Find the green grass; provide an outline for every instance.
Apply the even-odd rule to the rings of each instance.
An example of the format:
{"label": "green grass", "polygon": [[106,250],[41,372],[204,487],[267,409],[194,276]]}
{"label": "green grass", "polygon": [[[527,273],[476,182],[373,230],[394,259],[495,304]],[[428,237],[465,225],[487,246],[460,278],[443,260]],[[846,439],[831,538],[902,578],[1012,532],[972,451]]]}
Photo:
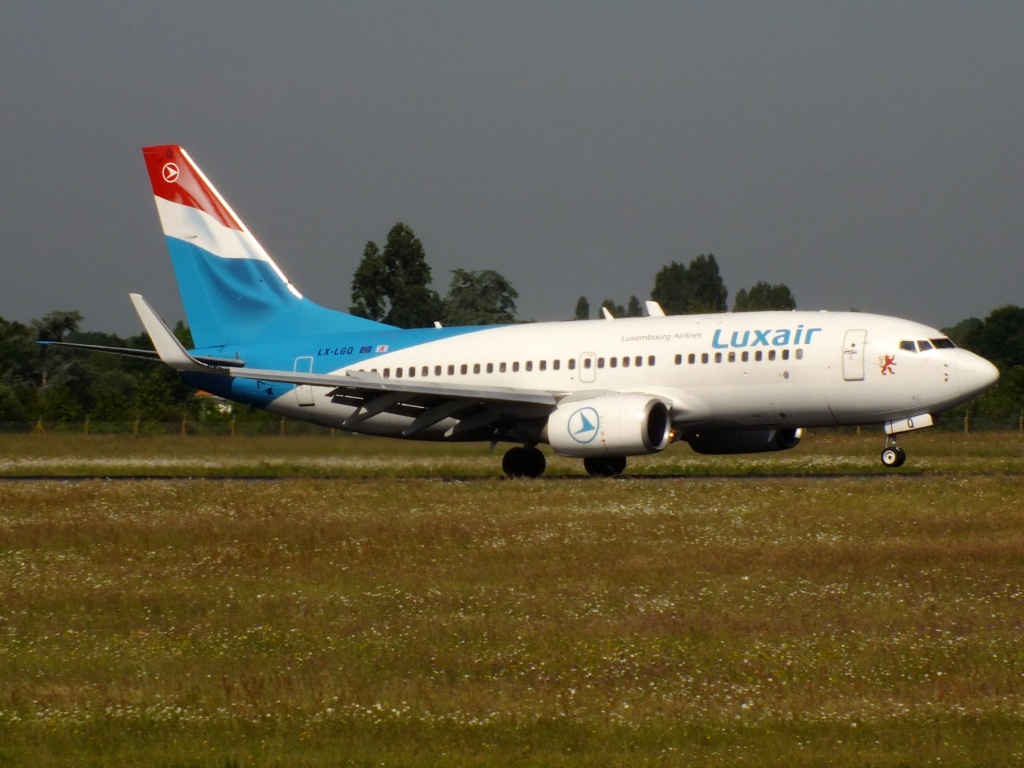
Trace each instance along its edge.
{"label": "green grass", "polygon": [[[387,477],[500,476],[503,444],[492,453],[484,443],[460,443],[444,445],[359,436],[338,432],[332,436],[278,437],[84,435],[79,433],[0,434],[0,476],[220,476]],[[1024,432],[984,432],[930,431],[902,436],[900,443],[908,452],[908,463],[899,471],[883,469],[878,458],[885,440],[879,430],[865,430],[862,435],[825,431],[810,433],[794,450],[764,454],[708,457],[694,453],[685,444],[672,446],[660,454],[629,458],[628,474],[679,476],[728,475],[782,475],[940,473],[991,473],[1024,472]],[[581,460],[556,457],[545,447],[549,475],[585,475]]]}
{"label": "green grass", "polygon": [[[971,436],[906,444],[913,460],[968,470],[913,476],[847,468],[841,477],[702,477],[534,482],[397,477],[404,461],[438,461],[459,476],[481,473],[479,447],[468,446],[446,456],[435,447],[342,438],[244,440],[89,438],[63,445],[22,435],[21,455],[86,465],[97,459],[196,461],[219,457],[230,467],[263,467],[281,459],[301,469],[304,456],[380,457],[369,479],[294,478],[265,481],[0,482],[0,765],[160,766],[817,765],[1017,765],[1024,762],[1024,477],[987,469],[1018,466],[1018,436]],[[823,455],[848,468],[878,453],[877,438],[822,437],[804,461]],[[687,473],[692,454],[680,452],[676,473]]]}

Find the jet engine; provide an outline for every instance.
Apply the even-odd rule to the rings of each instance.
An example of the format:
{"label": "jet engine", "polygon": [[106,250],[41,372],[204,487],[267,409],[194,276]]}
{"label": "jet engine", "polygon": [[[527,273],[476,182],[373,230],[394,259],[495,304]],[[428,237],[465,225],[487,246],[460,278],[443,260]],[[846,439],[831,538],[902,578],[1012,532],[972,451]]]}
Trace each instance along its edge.
{"label": "jet engine", "polygon": [[693,451],[704,454],[732,454],[769,452],[792,449],[801,441],[802,429],[758,429],[717,431],[698,434],[687,440]]}
{"label": "jet engine", "polygon": [[621,394],[604,396],[561,404],[549,417],[544,435],[557,454],[569,457],[622,456],[648,454],[663,450],[669,444],[671,424],[668,407],[660,400],[641,394]]}

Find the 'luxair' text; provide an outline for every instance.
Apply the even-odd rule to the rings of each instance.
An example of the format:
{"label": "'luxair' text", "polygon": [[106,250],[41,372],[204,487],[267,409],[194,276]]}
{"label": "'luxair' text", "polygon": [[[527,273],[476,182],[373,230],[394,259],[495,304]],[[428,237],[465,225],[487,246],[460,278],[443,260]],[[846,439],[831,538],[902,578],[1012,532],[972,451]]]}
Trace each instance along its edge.
{"label": "'luxair' text", "polygon": [[717,349],[755,347],[762,346],[768,347],[772,346],[776,347],[801,344],[810,344],[815,333],[820,332],[822,328],[812,328],[804,329],[804,325],[800,325],[795,329],[774,329],[731,331],[731,339],[727,342],[723,340],[723,332],[720,328],[713,333],[712,346]]}

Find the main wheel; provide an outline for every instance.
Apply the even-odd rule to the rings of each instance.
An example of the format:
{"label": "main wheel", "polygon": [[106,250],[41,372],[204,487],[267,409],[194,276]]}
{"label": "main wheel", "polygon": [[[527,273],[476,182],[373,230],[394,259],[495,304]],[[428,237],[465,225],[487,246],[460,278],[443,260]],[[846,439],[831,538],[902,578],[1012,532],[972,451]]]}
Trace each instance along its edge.
{"label": "main wheel", "polygon": [[502,467],[505,474],[510,477],[525,477],[536,478],[543,474],[546,467],[546,461],[542,452],[534,447],[513,447],[506,452],[503,458]]}
{"label": "main wheel", "polygon": [[611,477],[620,475],[625,469],[627,462],[625,457],[588,457],[584,459],[584,468],[591,476],[598,476]]}

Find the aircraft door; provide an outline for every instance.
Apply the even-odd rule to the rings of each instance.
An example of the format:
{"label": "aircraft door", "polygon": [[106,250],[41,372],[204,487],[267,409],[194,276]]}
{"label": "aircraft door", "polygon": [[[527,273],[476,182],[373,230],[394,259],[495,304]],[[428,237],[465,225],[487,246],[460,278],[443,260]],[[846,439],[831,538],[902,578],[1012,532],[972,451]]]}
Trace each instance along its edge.
{"label": "aircraft door", "polygon": [[596,354],[592,352],[587,352],[580,355],[579,362],[579,381],[582,383],[593,383],[596,379]]}
{"label": "aircraft door", "polygon": [[[298,406],[304,407],[315,406],[312,386],[306,385],[297,385],[294,390]],[[294,364],[294,371],[298,373],[312,373],[313,367],[313,358],[310,356],[296,357]]]}
{"label": "aircraft door", "polygon": [[865,379],[865,347],[867,330],[848,330],[845,336],[843,354],[843,375],[845,381],[860,381]]}

